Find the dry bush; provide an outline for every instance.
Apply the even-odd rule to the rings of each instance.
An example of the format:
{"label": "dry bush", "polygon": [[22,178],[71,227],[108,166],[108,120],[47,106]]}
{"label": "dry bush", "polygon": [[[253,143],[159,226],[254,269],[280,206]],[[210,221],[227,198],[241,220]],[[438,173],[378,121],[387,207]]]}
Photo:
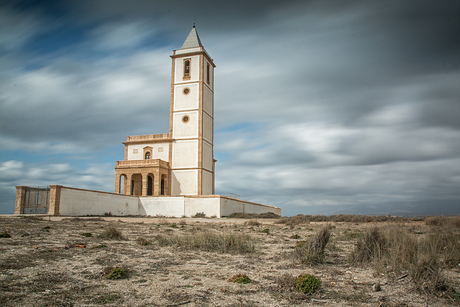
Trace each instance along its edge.
{"label": "dry bush", "polygon": [[196,214],[191,216],[193,218],[205,218],[206,216],[207,215],[203,212],[197,212]]}
{"label": "dry bush", "polygon": [[366,232],[365,236],[358,239],[356,246],[351,255],[351,260],[358,263],[369,262],[375,259],[373,258],[381,259],[385,247],[385,238],[381,233],[378,228],[374,227]]}
{"label": "dry bush", "polygon": [[369,230],[364,237],[358,240],[350,258],[353,263],[372,263],[377,270],[384,270],[391,276],[396,277],[404,273],[408,274],[416,289],[420,290],[427,293],[435,294],[449,290],[446,279],[443,274],[445,268],[451,265],[456,265],[460,260],[460,245],[456,236],[449,232],[443,232],[439,231],[434,235],[430,235],[422,237],[407,232],[400,226],[392,226],[383,230],[376,228]]}
{"label": "dry bush", "polygon": [[324,258],[324,250],[329,240],[330,234],[329,227],[324,227],[313,237],[311,238],[303,244],[297,245],[293,252],[293,257],[295,262],[299,262],[303,264],[313,264],[322,262]]}
{"label": "dry bush", "polygon": [[444,226],[442,225],[446,224],[447,218],[443,216],[429,216],[425,218],[425,223],[426,225],[435,226]]}
{"label": "dry bush", "polygon": [[251,282],[251,279],[245,274],[238,274],[228,279],[228,282],[230,282],[246,284]]}
{"label": "dry bush", "polygon": [[252,226],[259,226],[262,224],[256,220],[252,219],[250,220],[246,222],[245,221],[245,225]]}
{"label": "dry bush", "polygon": [[255,239],[249,235],[228,233],[219,234],[208,231],[202,231],[191,234],[181,235],[174,234],[172,235],[157,235],[156,240],[160,246],[173,246],[185,249],[194,249],[224,253],[236,253],[240,254],[251,253],[255,251]]}
{"label": "dry bush", "polygon": [[274,222],[276,224],[285,224],[291,227],[292,230],[296,225],[303,224],[309,224],[310,222],[310,215],[304,215],[300,214],[292,217],[289,217],[281,218]]}
{"label": "dry bush", "polygon": [[290,274],[283,274],[283,275],[276,277],[276,279],[275,281],[278,287],[286,291],[290,291],[294,290],[295,286],[296,277]]}
{"label": "dry bush", "polygon": [[275,215],[277,214],[270,212],[266,212],[268,213],[263,213],[259,214],[255,213],[233,213],[228,216],[228,218],[250,219],[279,219],[280,217],[279,215]]}
{"label": "dry bush", "polygon": [[435,226],[441,226],[447,228],[460,228],[460,216],[447,217],[443,216],[430,216],[425,218],[425,221],[426,225]]}
{"label": "dry bush", "polygon": [[118,240],[125,240],[125,239],[121,231],[120,231],[114,226],[108,226],[99,236],[99,238],[103,239]]}
{"label": "dry bush", "polygon": [[384,216],[385,215],[375,216],[359,215],[343,214],[327,216],[321,215],[304,215],[300,214],[295,216],[282,218],[274,223],[281,224],[294,225],[303,224],[307,224],[311,222],[345,222],[360,223],[381,222],[385,222],[389,221],[396,222],[401,222],[408,221],[411,219],[401,217],[389,216],[390,215]]}

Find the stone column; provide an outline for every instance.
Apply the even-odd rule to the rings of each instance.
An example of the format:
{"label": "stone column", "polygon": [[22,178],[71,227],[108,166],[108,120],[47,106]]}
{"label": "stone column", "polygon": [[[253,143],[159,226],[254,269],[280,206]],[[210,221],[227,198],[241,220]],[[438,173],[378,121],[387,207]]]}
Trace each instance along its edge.
{"label": "stone column", "polygon": [[127,195],[131,195],[132,187],[132,173],[128,173],[126,177],[126,182],[127,180],[126,186],[126,190],[124,194]]}
{"label": "stone column", "polygon": [[154,172],[154,181],[153,183],[154,191],[153,195],[156,196],[160,195],[160,173],[158,167]]}
{"label": "stone column", "polygon": [[25,205],[26,199],[25,200],[27,186],[16,186],[16,193],[15,210],[14,214],[23,214],[24,212]]}
{"label": "stone column", "polygon": [[120,194],[121,188],[120,181],[121,177],[120,179],[120,175],[116,170],[115,179],[115,188],[114,192],[118,194]]}
{"label": "stone column", "polygon": [[147,191],[148,177],[148,173],[141,173],[142,178],[141,179],[142,188],[141,191],[141,196],[147,196]]}
{"label": "stone column", "polygon": [[60,214],[60,206],[61,192],[62,186],[60,185],[50,185],[50,191],[49,208],[48,215],[59,216]]}

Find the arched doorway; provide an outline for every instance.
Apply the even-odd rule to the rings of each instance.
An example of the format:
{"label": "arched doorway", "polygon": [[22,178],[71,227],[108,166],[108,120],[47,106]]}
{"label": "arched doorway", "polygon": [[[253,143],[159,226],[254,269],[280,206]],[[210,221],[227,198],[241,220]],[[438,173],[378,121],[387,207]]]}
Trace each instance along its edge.
{"label": "arched doorway", "polygon": [[153,182],[154,176],[150,174],[148,175],[147,186],[147,196],[152,196],[153,194],[153,190],[154,190],[153,186]]}

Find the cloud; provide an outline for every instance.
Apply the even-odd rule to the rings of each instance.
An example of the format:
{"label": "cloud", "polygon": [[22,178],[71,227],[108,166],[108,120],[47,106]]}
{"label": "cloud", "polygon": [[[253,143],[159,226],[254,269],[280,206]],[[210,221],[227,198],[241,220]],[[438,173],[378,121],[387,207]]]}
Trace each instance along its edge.
{"label": "cloud", "polygon": [[[392,1],[385,3],[362,1],[264,1],[216,3],[210,7],[208,1],[197,1],[191,8],[184,0],[173,4],[162,1],[62,1],[56,10],[43,4],[29,7],[3,6],[0,10],[0,22],[7,20],[8,30],[0,30],[0,152],[4,154],[2,185],[12,194],[16,183],[45,184],[50,181],[92,188],[112,188],[114,151],[123,152],[120,142],[130,135],[168,132],[171,59],[172,49],[180,48],[196,15],[198,31],[205,47],[216,63],[215,114],[215,154],[217,158],[217,192],[241,194],[243,198],[284,207],[290,212],[334,207],[447,198],[460,199],[458,192],[460,146],[459,119],[460,40],[459,4],[452,1]],[[17,159],[14,152],[39,152],[45,158]],[[37,48],[37,38],[43,38],[44,48]]]}
{"label": "cloud", "polygon": [[11,6],[0,6],[0,54],[6,51],[10,51],[18,49],[28,42],[31,38],[40,33],[42,33],[43,29],[46,25],[43,19],[37,13],[29,12],[22,12],[15,10]]}
{"label": "cloud", "polygon": [[37,163],[25,163],[21,161],[11,160],[10,161],[0,162],[0,193],[2,196],[0,206],[0,214],[11,213],[14,211],[14,207],[15,185],[22,185],[34,187],[38,186],[43,187],[53,184],[103,191],[113,192],[113,184],[114,172],[112,163],[100,164],[93,165],[91,164],[84,168],[77,168],[67,163],[51,163],[47,162]]}

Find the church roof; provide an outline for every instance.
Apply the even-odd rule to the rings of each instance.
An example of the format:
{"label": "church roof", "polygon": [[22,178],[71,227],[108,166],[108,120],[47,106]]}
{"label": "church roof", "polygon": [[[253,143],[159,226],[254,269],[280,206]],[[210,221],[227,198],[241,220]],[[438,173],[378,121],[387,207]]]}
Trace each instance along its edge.
{"label": "church roof", "polygon": [[198,47],[202,47],[202,45],[197,32],[196,31],[195,27],[194,25],[192,29],[190,32],[181,48],[181,49],[185,49]]}

